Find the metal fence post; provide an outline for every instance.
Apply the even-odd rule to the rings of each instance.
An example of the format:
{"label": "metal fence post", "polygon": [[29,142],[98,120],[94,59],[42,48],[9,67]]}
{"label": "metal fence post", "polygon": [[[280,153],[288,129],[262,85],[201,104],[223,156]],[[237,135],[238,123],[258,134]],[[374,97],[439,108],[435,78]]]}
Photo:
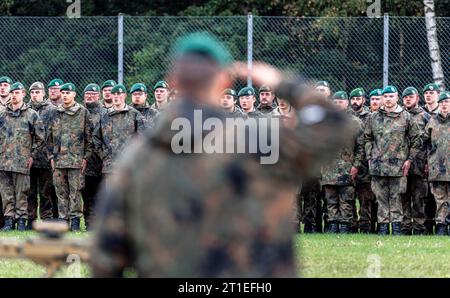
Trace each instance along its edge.
{"label": "metal fence post", "polygon": [[253,18],[251,13],[249,13],[247,19],[247,66],[248,64],[249,75],[247,79],[247,85],[248,87],[252,86],[252,81],[251,74],[252,70],[253,50]]}
{"label": "metal fence post", "polygon": [[384,15],[384,26],[383,24],[384,32],[383,37],[384,41],[383,46],[383,87],[386,87],[389,83],[389,16],[386,12]]}
{"label": "metal fence post", "polygon": [[123,14],[119,14],[118,17],[118,82],[119,84],[123,84],[123,77],[124,73],[123,66]]}

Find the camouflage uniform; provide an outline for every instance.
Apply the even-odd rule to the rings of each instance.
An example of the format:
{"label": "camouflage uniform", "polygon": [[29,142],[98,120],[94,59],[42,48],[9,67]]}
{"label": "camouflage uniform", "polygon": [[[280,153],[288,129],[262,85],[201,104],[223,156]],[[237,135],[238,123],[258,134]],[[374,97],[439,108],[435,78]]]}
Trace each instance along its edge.
{"label": "camouflage uniform", "polygon": [[112,108],[103,114],[98,125],[95,130],[94,135],[94,143],[95,149],[98,153],[103,163],[102,172],[104,174],[109,174],[112,172],[114,163],[118,155],[120,154],[132,137],[138,134],[142,134],[145,129],[145,124],[143,116],[135,109],[127,105],[122,111],[117,111]]}
{"label": "camouflage uniform", "polygon": [[273,101],[271,106],[265,106],[261,105],[261,103],[256,107],[256,111],[257,110],[263,114],[271,114],[277,107],[276,103],[274,102]]}
{"label": "camouflage uniform", "polygon": [[121,274],[126,267],[135,267],[139,276],[154,277],[233,277],[294,276],[296,273],[292,241],[292,198],[299,176],[315,169],[314,165],[325,158],[341,144],[346,120],[325,103],[314,103],[324,107],[328,116],[315,126],[300,121],[296,130],[289,131],[283,130],[280,136],[280,158],[278,163],[267,167],[261,166],[255,157],[244,154],[173,154],[170,144],[175,132],[170,129],[172,120],[179,117],[193,120],[193,109],[202,108],[204,118],[209,116],[220,117],[221,112],[212,111],[205,106],[201,107],[186,99],[178,102],[166,111],[166,117],[155,134],[140,139],[127,149],[116,173],[112,175],[111,188],[104,188],[100,202],[99,219],[92,258],[94,276],[116,276]]}
{"label": "camouflage uniform", "polygon": [[[428,192],[428,184],[425,175],[425,167],[427,155],[426,149],[423,145],[416,157],[413,161],[407,178],[407,188],[406,193],[402,196],[403,214],[402,230],[407,234],[413,229],[416,234],[423,234],[425,231],[425,209],[424,205]],[[426,125],[430,119],[430,115],[420,107],[419,107],[406,110],[411,114],[412,120],[416,122],[419,127],[421,135],[423,134]]]}
{"label": "camouflage uniform", "polygon": [[44,148],[45,140],[45,133],[42,121],[37,113],[23,103],[22,107],[15,111],[12,110],[11,106],[7,106],[6,110],[0,113],[0,138],[1,142],[0,153],[0,189],[4,211],[4,216],[14,219],[28,219],[28,205],[27,200],[30,188],[30,184],[28,162],[29,158],[37,159],[38,152]]}
{"label": "camouflage uniform", "polygon": [[445,117],[440,113],[431,119],[426,126],[424,136],[424,141],[428,148],[428,179],[430,182],[431,190],[434,196],[437,208],[435,219],[437,224],[446,225],[445,218],[449,215],[450,197],[450,156],[449,152],[450,144],[450,113]]}
{"label": "camouflage uniform", "polygon": [[[355,189],[356,195],[359,201],[359,217],[358,226],[361,232],[366,233],[370,231],[375,232],[377,204],[376,201],[375,196],[371,188],[371,177],[369,173],[369,166],[366,158],[361,163],[358,174],[356,178]],[[363,106],[362,110],[358,112],[353,112],[354,115],[358,117],[362,122],[364,129],[367,122],[370,117],[370,112],[369,107]]]}
{"label": "camouflage uniform", "polygon": [[81,205],[81,194],[80,192],[84,185],[84,175],[81,171],[83,159],[89,160],[92,153],[92,125],[89,112],[86,108],[76,102],[71,107],[65,108],[61,105],[57,107],[57,111],[55,121],[49,126],[48,135],[48,142],[49,160],[53,159],[55,168],[53,172],[53,180],[58,200],[58,212],[60,220],[79,219],[83,215]]}
{"label": "camouflage uniform", "polygon": [[241,110],[239,106],[235,105],[234,108],[234,110],[232,112],[224,111],[225,117],[240,118],[247,118],[246,114]]}
{"label": "camouflage uniform", "polygon": [[[45,220],[46,219],[57,218],[57,198],[53,184],[52,173],[47,155],[47,148],[40,150],[33,161],[32,167],[30,173],[30,193],[28,197],[28,203],[29,223],[37,219],[38,199],[39,194],[39,202],[40,218]],[[34,102],[30,100],[28,106],[32,109],[37,112],[44,126],[46,138],[48,127],[55,117],[56,113],[56,109],[46,98],[41,102]]]}
{"label": "camouflage uniform", "polygon": [[320,177],[311,177],[304,180],[300,189],[300,191],[297,197],[298,203],[300,207],[301,213],[301,219],[305,227],[305,233],[314,232],[322,232],[322,216],[323,212],[322,207],[322,192],[320,182]]}
{"label": "camouflage uniform", "polygon": [[335,227],[333,232],[337,232],[337,224],[340,223],[342,232],[350,232],[351,225],[353,221],[354,204],[355,196],[354,182],[350,174],[351,167],[360,168],[361,162],[364,158],[364,147],[363,128],[361,120],[357,117],[349,114],[354,127],[354,138],[340,150],[336,156],[332,161],[322,168],[321,173],[321,181],[327,203],[327,207],[328,221]]}
{"label": "camouflage uniform", "polygon": [[253,111],[251,111],[247,113],[246,114],[243,110],[243,112],[247,117],[252,118],[256,118],[263,117],[266,115],[264,114],[258,110],[254,108]]}
{"label": "camouflage uniform", "polygon": [[158,113],[158,111],[154,109],[147,103],[145,105],[141,105],[131,104],[131,106],[141,113],[144,118],[145,122],[145,126],[146,128],[148,127],[153,128],[155,125],[154,120],[155,122],[155,118]]}
{"label": "camouflage uniform", "polygon": [[372,178],[372,189],[378,202],[378,224],[385,224],[394,223],[397,231],[400,227],[396,228],[403,221],[403,210],[402,206],[401,195],[406,192],[406,177],[402,177],[402,166],[407,159],[414,160],[421,145],[420,130],[415,122],[411,120],[411,115],[400,106],[398,104],[395,112],[388,112],[383,108],[372,114],[365,127],[365,143],[367,159],[371,161],[369,167]]}
{"label": "camouflage uniform", "polygon": [[[84,187],[81,191],[82,196],[83,200],[83,213],[87,230],[90,229],[92,225],[96,200],[96,196],[99,190],[102,179],[102,161],[97,152],[93,151],[91,155],[89,160],[87,160],[87,166],[85,172],[85,182]],[[94,128],[98,126],[103,113],[106,113],[106,110],[101,103],[97,101],[93,103],[86,103],[85,105],[90,114],[90,118],[92,125]]]}

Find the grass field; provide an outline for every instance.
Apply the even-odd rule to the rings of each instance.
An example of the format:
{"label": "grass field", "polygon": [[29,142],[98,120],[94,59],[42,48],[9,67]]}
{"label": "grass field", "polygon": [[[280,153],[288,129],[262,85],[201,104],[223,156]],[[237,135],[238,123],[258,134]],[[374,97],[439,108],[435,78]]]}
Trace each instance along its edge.
{"label": "grass field", "polygon": [[[298,267],[301,277],[446,277],[450,277],[450,237],[425,236],[419,237],[402,236],[398,237],[383,237],[375,235],[303,235],[295,235],[295,246],[298,257]],[[30,261],[0,258],[0,277],[40,277],[44,275],[45,271],[44,267],[37,265]],[[59,271],[56,277],[90,277],[89,266],[84,264],[79,267],[71,266]],[[27,239],[25,238],[36,235],[32,232],[20,233],[16,232],[0,233],[0,240]],[[71,233],[69,237],[85,237],[87,233]]]}

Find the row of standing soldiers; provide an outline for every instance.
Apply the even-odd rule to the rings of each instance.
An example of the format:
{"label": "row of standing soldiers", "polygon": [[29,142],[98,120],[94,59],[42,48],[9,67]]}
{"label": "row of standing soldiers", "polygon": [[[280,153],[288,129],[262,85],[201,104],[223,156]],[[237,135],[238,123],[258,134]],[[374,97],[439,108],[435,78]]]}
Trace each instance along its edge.
{"label": "row of standing soldiers", "polygon": [[131,139],[153,126],[158,116],[175,93],[170,91],[169,86],[166,81],[160,81],[153,86],[155,102],[152,106],[147,101],[147,87],[141,83],[134,84],[130,90],[132,104],[128,105],[126,101],[128,91],[125,86],[109,79],[100,86],[93,83],[86,86],[83,92],[83,104],[76,102],[77,90],[73,83],[65,83],[59,79],[52,80],[48,85],[48,99],[43,82],[35,82],[28,89],[30,98],[29,102],[24,101],[27,91],[24,85],[19,82],[13,83],[9,77],[0,77],[0,192],[2,200],[2,231],[16,230],[23,231],[31,228],[32,222],[38,218],[38,212],[42,220],[57,219],[69,223],[71,231],[80,231],[80,219],[84,216],[87,229],[91,228],[96,195],[104,178],[112,173],[116,158]]}

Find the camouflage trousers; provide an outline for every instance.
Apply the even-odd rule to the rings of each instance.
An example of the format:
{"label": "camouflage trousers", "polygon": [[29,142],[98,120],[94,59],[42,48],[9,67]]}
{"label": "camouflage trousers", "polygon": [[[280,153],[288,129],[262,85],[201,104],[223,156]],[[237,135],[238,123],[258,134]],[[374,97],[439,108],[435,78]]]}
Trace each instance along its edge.
{"label": "camouflage trousers", "polygon": [[446,224],[446,219],[449,214],[450,206],[450,181],[434,181],[430,182],[431,190],[434,196],[436,203],[437,208],[435,217],[436,223],[442,224]]}
{"label": "camouflage trousers", "polygon": [[414,229],[422,231],[425,231],[425,202],[428,192],[428,187],[426,179],[417,175],[411,175],[407,177],[407,188],[406,193],[402,195],[403,216],[402,227],[403,230],[409,230]]}
{"label": "camouflage trousers", "polygon": [[331,222],[336,221],[346,223],[353,223],[353,215],[355,196],[355,188],[352,186],[344,186],[328,185],[324,185],[323,188],[327,205],[327,211],[328,221]]}
{"label": "camouflage trousers", "polygon": [[30,180],[29,175],[13,172],[0,171],[0,191],[2,199],[3,208],[3,212],[5,217],[9,217],[17,219],[21,218],[28,219],[28,204],[27,199],[29,194],[30,186]]}
{"label": "camouflage trousers", "polygon": [[82,175],[80,169],[55,169],[53,172],[53,181],[57,197],[58,197],[58,208],[59,218],[66,220],[76,217],[80,218],[83,214],[82,213],[81,189],[83,188],[84,184],[84,175]]}
{"label": "camouflage trousers", "polygon": [[359,203],[359,215],[358,228],[369,228],[373,226],[376,219],[372,216],[374,213],[374,208],[376,211],[376,201],[375,196],[371,188],[371,183],[367,182],[357,182],[355,188],[356,195],[358,199]]}
{"label": "camouflage trousers", "polygon": [[403,222],[403,217],[402,196],[406,191],[406,186],[407,182],[406,177],[392,177],[372,176],[372,180],[371,184],[372,190],[375,195],[376,199],[378,203],[378,214],[377,212],[378,223]]}
{"label": "camouflage trousers", "polygon": [[53,185],[52,173],[50,169],[44,168],[31,168],[30,175],[30,193],[28,197],[28,211],[29,219],[34,220],[37,218],[38,202],[39,200],[39,211],[41,219],[49,219],[53,218],[53,202],[56,201],[56,194]]}
{"label": "camouflage trousers", "polygon": [[96,201],[96,197],[101,185],[102,180],[102,176],[89,176],[85,175],[85,185],[81,192],[83,200],[83,213],[85,221],[86,227],[91,227],[93,222],[94,212]]}

